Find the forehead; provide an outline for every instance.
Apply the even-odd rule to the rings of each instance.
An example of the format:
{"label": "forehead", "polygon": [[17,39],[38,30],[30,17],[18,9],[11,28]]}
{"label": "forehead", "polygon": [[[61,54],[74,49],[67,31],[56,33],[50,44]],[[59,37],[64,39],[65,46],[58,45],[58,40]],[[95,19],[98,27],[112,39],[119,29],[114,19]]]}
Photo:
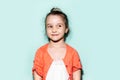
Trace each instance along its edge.
{"label": "forehead", "polygon": [[52,14],[48,16],[46,20],[46,22],[58,21],[63,22],[64,22],[63,16],[61,15],[52,15]]}

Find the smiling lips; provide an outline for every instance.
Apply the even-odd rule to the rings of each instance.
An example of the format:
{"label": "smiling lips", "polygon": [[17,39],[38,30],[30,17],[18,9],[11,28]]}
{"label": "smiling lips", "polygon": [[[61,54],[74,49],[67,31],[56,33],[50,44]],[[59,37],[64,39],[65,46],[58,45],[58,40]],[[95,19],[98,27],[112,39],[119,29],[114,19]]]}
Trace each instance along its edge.
{"label": "smiling lips", "polygon": [[53,36],[58,36],[60,34],[50,34]]}

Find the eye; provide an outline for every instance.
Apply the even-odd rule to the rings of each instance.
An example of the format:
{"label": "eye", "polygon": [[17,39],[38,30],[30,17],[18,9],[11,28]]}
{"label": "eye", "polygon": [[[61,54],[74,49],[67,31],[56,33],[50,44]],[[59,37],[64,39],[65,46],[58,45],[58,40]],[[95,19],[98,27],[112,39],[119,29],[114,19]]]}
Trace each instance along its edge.
{"label": "eye", "polygon": [[62,25],[58,25],[58,27],[62,27]]}
{"label": "eye", "polygon": [[54,27],[50,25],[48,26],[47,27],[47,28],[51,28]]}

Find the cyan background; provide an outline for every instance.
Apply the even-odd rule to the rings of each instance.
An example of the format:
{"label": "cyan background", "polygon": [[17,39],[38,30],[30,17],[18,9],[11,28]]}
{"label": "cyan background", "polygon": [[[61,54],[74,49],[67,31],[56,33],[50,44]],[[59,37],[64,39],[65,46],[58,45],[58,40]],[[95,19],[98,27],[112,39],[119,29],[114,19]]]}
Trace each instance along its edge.
{"label": "cyan background", "polygon": [[0,80],[32,80],[32,75],[31,71],[33,63],[33,59],[35,54],[36,49],[48,41],[46,40],[45,36],[44,27],[44,20],[45,16],[49,11],[52,7],[58,7],[62,9],[68,16],[70,25],[71,33],[67,39],[67,43],[77,49],[80,55],[83,66],[84,75],[83,76],[83,80],[120,80],[120,26],[120,1],[118,0],[1,0],[0,3]]}

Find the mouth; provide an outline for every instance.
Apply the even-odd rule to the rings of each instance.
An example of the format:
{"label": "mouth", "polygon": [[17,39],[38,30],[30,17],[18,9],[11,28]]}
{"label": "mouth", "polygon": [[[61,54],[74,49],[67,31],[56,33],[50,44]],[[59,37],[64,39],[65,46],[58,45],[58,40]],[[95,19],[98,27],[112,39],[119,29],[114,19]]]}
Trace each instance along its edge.
{"label": "mouth", "polygon": [[58,36],[60,34],[50,34],[53,36]]}

